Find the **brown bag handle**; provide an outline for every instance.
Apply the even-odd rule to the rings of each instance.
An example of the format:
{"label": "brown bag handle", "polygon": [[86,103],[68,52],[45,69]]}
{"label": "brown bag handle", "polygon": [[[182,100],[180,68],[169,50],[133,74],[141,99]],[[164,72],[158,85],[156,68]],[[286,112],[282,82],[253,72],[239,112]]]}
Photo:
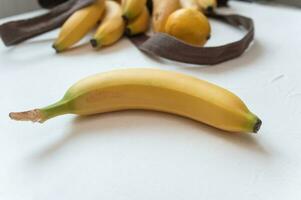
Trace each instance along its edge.
{"label": "brown bag handle", "polygon": [[134,37],[130,38],[137,48],[142,51],[149,54],[154,55],[171,60],[187,63],[194,64],[201,64],[212,65],[220,63],[240,56],[248,47],[254,38],[254,24],[252,19],[239,15],[225,15],[214,13],[209,13],[208,16],[219,20],[229,24],[236,27],[244,27],[247,31],[246,35],[242,39],[222,46],[210,47],[202,47],[192,46],[181,41],[173,37],[163,33],[157,33],[153,36],[149,37],[144,34]]}
{"label": "brown bag handle", "polygon": [[93,0],[71,0],[59,5],[52,9],[47,13],[43,15],[29,19],[9,22],[4,24],[0,26],[0,35],[3,41],[6,46],[10,46],[15,45],[24,41],[31,38],[59,27],[65,22],[67,18],[73,14],[77,10],[89,5],[95,1]]}

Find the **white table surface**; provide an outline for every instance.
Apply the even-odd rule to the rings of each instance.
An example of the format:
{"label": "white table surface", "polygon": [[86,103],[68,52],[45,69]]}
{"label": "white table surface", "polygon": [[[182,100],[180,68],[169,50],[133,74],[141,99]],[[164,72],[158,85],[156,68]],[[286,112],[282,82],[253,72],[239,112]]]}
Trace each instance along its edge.
{"label": "white table surface", "polygon": [[[301,26],[301,13],[298,9],[231,2],[231,8],[223,11],[240,13],[253,18],[256,24],[256,40],[250,49],[240,58],[213,67],[189,65],[148,57],[140,52],[126,39],[111,47],[95,52],[87,45],[57,56],[50,47],[58,32],[54,31],[14,47],[6,48],[0,43],[0,200],[7,200],[108,200],[198,200],[202,199],[211,200],[268,200],[301,200],[301,194]],[[127,67],[149,67],[173,70],[196,76],[213,82],[229,89],[241,97],[253,112],[257,113],[263,120],[263,127],[258,135],[237,135],[225,133],[184,118],[161,113],[140,111],[112,113],[83,119],[70,115],[51,120],[44,124],[23,123],[11,121],[8,117],[9,111],[20,111],[47,105],[55,101],[63,95],[66,89],[79,79],[98,72]],[[243,33],[213,20],[213,36],[208,45],[210,46],[227,42],[240,38]],[[30,15],[17,16],[23,18]]]}

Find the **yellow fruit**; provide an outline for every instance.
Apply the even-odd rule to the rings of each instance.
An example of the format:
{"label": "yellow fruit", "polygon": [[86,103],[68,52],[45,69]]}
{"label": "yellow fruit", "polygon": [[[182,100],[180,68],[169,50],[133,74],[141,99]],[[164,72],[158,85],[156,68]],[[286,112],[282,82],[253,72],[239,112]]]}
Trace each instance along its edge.
{"label": "yellow fruit", "polygon": [[146,4],[147,0],[122,0],[122,4],[123,16],[126,20],[132,20],[137,17],[141,14]]}
{"label": "yellow fruit", "polygon": [[144,9],[140,15],[133,20],[131,21],[129,21],[128,25],[127,25],[125,33],[129,36],[131,36],[139,34],[144,33],[148,30],[150,17],[149,12],[146,6],[145,5]]}
{"label": "yellow fruit", "polygon": [[97,23],[101,18],[103,14],[105,6],[105,1],[103,0],[97,0],[95,3],[90,6],[86,7],[75,12],[64,24],[61,29],[58,37],[53,45],[53,48],[58,52],[65,51],[63,50],[67,49],[75,44],[79,41],[90,31],[97,25]]}
{"label": "yellow fruit", "polygon": [[182,116],[196,120],[220,129],[232,132],[257,132],[261,126],[261,122],[259,118],[248,110],[247,106],[243,103],[241,99],[229,91],[211,83],[189,76],[174,72],[155,69],[128,69],[124,70],[118,70],[99,74],[83,79],[71,87],[60,101],[47,107],[30,111],[18,113],[10,113],[11,119],[27,121],[42,122],[57,116],[71,113],[79,115],[89,115],[124,110],[134,110],[138,109],[147,110],[151,110],[170,113]]}
{"label": "yellow fruit", "polygon": [[153,0],[153,8],[152,21],[153,31],[156,32],[165,32],[165,25],[168,18],[170,14],[177,10],[181,8],[179,0]]}
{"label": "yellow fruit", "polygon": [[190,8],[199,9],[199,6],[197,0],[179,0],[182,8]]}
{"label": "yellow fruit", "polygon": [[192,45],[201,46],[205,45],[206,41],[210,38],[211,30],[209,22],[206,16],[197,10],[188,8],[185,8],[178,10],[171,14],[168,19],[165,27],[166,33],[175,37],[183,41]]}
{"label": "yellow fruit", "polygon": [[91,45],[95,48],[99,48],[102,46],[107,46],[112,44],[118,41],[122,36],[124,32],[125,26],[125,24],[122,17],[122,13],[121,6],[117,3],[115,1],[111,1],[107,0],[105,6],[106,10],[104,18],[101,23],[95,34],[91,40]]}

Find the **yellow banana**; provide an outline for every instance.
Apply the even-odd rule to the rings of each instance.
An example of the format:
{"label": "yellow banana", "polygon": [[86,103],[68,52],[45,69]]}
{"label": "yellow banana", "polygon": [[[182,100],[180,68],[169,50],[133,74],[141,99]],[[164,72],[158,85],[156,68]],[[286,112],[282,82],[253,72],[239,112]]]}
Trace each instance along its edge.
{"label": "yellow banana", "polygon": [[196,9],[192,8],[183,8],[181,9],[176,11],[170,15],[167,21],[165,28],[166,33],[175,37],[187,43],[198,46],[204,46],[208,39],[210,38],[211,30],[209,22],[206,16],[201,12]]}
{"label": "yellow banana", "polygon": [[99,74],[83,79],[71,87],[60,101],[47,107],[30,111],[17,113],[10,113],[10,117],[15,120],[25,121],[42,122],[54,117],[65,114],[90,115],[98,113],[103,113],[115,111],[136,109],[151,110],[165,112],[187,117],[223,130],[234,132],[257,132],[261,125],[261,121],[256,115],[252,114],[240,98],[227,90],[205,81],[186,75],[174,72],[155,69],[123,69]]}
{"label": "yellow banana", "polygon": [[182,8],[190,8],[199,9],[199,5],[197,1],[198,0],[179,0]]}
{"label": "yellow banana", "polygon": [[91,40],[91,45],[95,48],[99,48],[102,46],[107,46],[112,44],[119,40],[122,36],[124,32],[125,26],[125,24],[122,17],[122,11],[120,6],[117,2],[107,0],[105,4],[105,8],[106,10],[105,15],[101,23],[94,36]]}
{"label": "yellow banana", "polygon": [[196,0],[199,5],[202,11],[203,10],[205,12],[212,12],[217,6],[217,0]]}
{"label": "yellow banana", "polygon": [[147,31],[148,30],[150,17],[149,12],[146,6],[145,6],[141,14],[133,20],[129,22],[127,26],[125,31],[126,35],[131,36],[143,33]]}
{"label": "yellow banana", "polygon": [[66,21],[62,27],[58,37],[53,45],[53,48],[58,52],[64,51],[66,49],[70,47],[76,43],[80,40],[90,31],[97,25],[97,23],[101,18],[103,14],[105,6],[104,7],[105,1],[103,0],[96,0],[95,3],[89,6],[84,8],[77,11]]}
{"label": "yellow banana", "polygon": [[132,20],[142,13],[143,10],[146,4],[147,0],[122,0],[122,4],[123,16],[126,20]]}
{"label": "yellow banana", "polygon": [[168,18],[170,14],[171,14],[175,11],[181,7],[180,4],[179,0],[153,0],[153,13],[152,20],[153,28],[154,32],[165,32],[165,25]]}

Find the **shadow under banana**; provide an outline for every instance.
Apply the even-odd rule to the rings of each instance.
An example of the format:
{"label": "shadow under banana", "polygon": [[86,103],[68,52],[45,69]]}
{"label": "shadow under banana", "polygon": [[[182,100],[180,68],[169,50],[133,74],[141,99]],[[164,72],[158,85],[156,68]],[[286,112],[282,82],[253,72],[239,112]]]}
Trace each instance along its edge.
{"label": "shadow under banana", "polygon": [[[244,151],[249,151],[268,160],[271,156],[269,152],[260,142],[260,140],[253,135],[242,133],[235,133],[235,134],[216,129],[206,125],[190,119],[169,114],[151,111],[144,111],[136,110],[134,111],[124,111],[114,112],[97,115],[82,117],[78,117],[74,118],[70,130],[61,138],[52,144],[41,150],[35,157],[36,160],[42,160],[54,155],[59,151],[63,149],[65,145],[72,143],[72,141],[77,139],[83,135],[81,134],[99,134],[99,137],[105,138],[104,135],[113,133],[123,138],[124,134],[121,130],[128,129],[135,130],[150,126],[150,121],[156,120],[160,123],[172,126],[179,125],[180,123],[180,130],[183,134],[187,134],[185,130],[190,129],[195,129],[199,130],[200,137],[209,138],[214,138],[218,141],[222,140],[231,146],[235,146]],[[164,132],[174,131],[174,128],[167,128],[158,134],[165,134]],[[149,133],[140,132],[141,136]],[[107,133],[108,130],[111,133]]]}

